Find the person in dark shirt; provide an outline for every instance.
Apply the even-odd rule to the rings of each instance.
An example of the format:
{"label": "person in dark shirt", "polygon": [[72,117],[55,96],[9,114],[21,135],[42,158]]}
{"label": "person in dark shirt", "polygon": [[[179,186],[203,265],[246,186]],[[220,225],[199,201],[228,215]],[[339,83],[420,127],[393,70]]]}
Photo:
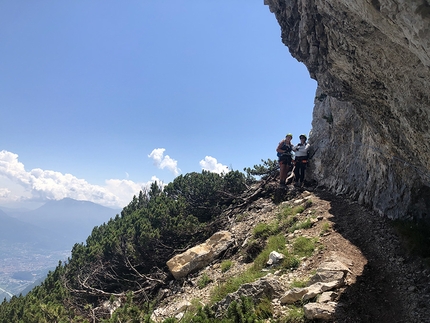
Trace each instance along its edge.
{"label": "person in dark shirt", "polygon": [[280,167],[280,185],[281,187],[285,187],[286,183],[285,182],[289,171],[290,171],[292,163],[292,152],[293,146],[291,142],[292,138],[293,137],[291,133],[288,133],[285,138],[280,142],[279,143],[276,150],[277,152],[278,160]]}

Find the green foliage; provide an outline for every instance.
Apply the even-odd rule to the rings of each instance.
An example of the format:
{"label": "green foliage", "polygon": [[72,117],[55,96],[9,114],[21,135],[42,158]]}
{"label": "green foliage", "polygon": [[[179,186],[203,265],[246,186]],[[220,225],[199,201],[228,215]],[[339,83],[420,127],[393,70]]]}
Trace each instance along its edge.
{"label": "green foliage", "polygon": [[262,164],[252,166],[254,167],[252,168],[244,168],[244,172],[245,171],[247,175],[246,179],[248,183],[252,183],[257,181],[257,177],[263,179],[267,178],[268,177],[275,177],[279,172],[279,165],[277,161],[275,160],[268,159],[267,161],[263,160],[261,160]]}
{"label": "green foliage", "polygon": [[293,207],[289,205],[284,205],[286,206],[282,207],[280,214],[278,216],[279,219],[287,218],[290,216],[294,216],[294,215],[302,213],[305,209],[305,207],[301,205],[300,205]]}
{"label": "green foliage", "polygon": [[221,272],[223,272],[223,273],[229,270],[230,269],[232,265],[232,261],[230,260],[224,260],[221,264]]}
{"label": "green foliage", "polygon": [[265,268],[271,251],[278,251],[286,256],[280,266],[283,269],[290,269],[297,268],[299,264],[299,260],[295,256],[290,254],[286,248],[286,242],[285,237],[281,234],[273,236],[270,236],[265,247],[258,255],[255,259],[253,265],[245,272],[230,278],[225,282],[215,287],[211,294],[211,303],[217,302],[223,299],[228,294],[237,291],[241,285],[252,282],[265,275],[264,274],[261,269]]}
{"label": "green foliage", "polygon": [[328,232],[331,228],[331,226],[329,222],[325,221],[326,222],[323,222],[321,226],[321,230],[320,235],[322,235]]}
{"label": "green foliage", "polygon": [[277,323],[302,323],[307,322],[304,315],[304,311],[303,307],[299,307],[294,305],[290,305],[289,307],[288,305],[288,312],[285,316],[278,320],[277,319]]}
{"label": "green foliage", "polygon": [[207,274],[208,273],[203,273],[197,282],[197,287],[198,285],[199,289],[203,289],[205,287],[210,283],[213,281]]}
{"label": "green foliage", "polygon": [[251,270],[249,270],[236,276],[231,277],[225,282],[215,287],[211,294],[211,304],[222,300],[226,296],[230,293],[237,291],[240,286],[244,284],[252,282],[264,275],[260,272],[256,272]]}
{"label": "green foliage", "polygon": [[255,323],[260,322],[256,315],[254,310],[252,301],[250,299],[242,297],[239,302],[233,301],[228,308],[227,313],[227,322],[238,323]]}
{"label": "green foliage", "polygon": [[266,297],[265,297],[261,299],[261,300],[257,305],[255,308],[255,312],[256,316],[260,319],[268,319],[272,317],[273,315],[273,307],[272,303],[270,299]]}
{"label": "green foliage", "polygon": [[[133,197],[130,203],[117,216],[106,223],[94,228],[86,242],[73,245],[71,256],[65,264],[60,263],[54,271],[49,273],[45,281],[25,296],[13,297],[10,301],[0,304],[0,323],[21,322],[90,322],[91,311],[103,301],[109,300],[109,295],[116,295],[134,291],[144,282],[144,277],[152,273],[153,268],[162,268],[171,256],[173,250],[184,248],[191,244],[197,244],[208,238],[216,228],[207,225],[219,215],[224,208],[235,202],[235,197],[246,189],[244,174],[236,171],[221,175],[204,171],[179,176],[164,189],[155,182],[146,190]],[[129,293],[127,302],[117,309],[111,317],[104,317],[103,322],[150,322],[148,305],[143,306],[142,300]],[[88,289],[103,290],[107,296],[97,296]],[[85,286],[81,283],[85,279]]]}
{"label": "green foliage", "polygon": [[277,222],[273,222],[269,224],[262,222],[256,225],[253,230],[253,234],[254,238],[262,238],[264,239],[279,232],[279,227]]}
{"label": "green foliage", "polygon": [[288,232],[294,232],[294,231],[302,229],[306,229],[311,228],[313,224],[309,218],[307,218],[307,219],[301,222],[294,222],[290,227],[288,230]]}
{"label": "green foliage", "polygon": [[258,272],[262,270],[266,265],[267,262],[269,258],[269,254],[273,251],[276,251],[281,253],[287,256],[288,252],[286,248],[286,241],[284,235],[280,234],[275,236],[270,236],[267,242],[267,244],[263,251],[262,251],[254,261],[253,265],[251,268],[252,271]]}
{"label": "green foliage", "polygon": [[290,286],[292,288],[300,288],[307,287],[308,285],[308,280],[298,280],[294,279]]}
{"label": "green foliage", "polygon": [[301,256],[307,256],[305,257],[311,256],[313,252],[315,249],[315,240],[311,238],[305,237],[297,237],[293,243],[293,249],[295,254]]}
{"label": "green foliage", "polygon": [[192,317],[181,320],[181,322],[188,323],[258,323],[262,322],[257,316],[251,299],[243,297],[238,301],[233,301],[229,306],[226,313],[223,315],[218,315],[208,306],[203,307],[198,309],[197,313]]}
{"label": "green foliage", "polygon": [[207,222],[219,215],[224,208],[234,201],[234,196],[240,194],[246,189],[245,182],[245,177],[242,173],[235,171],[230,172],[224,175],[221,175],[207,171],[202,171],[202,173],[190,173],[176,177],[175,180],[167,185],[164,190],[166,195],[175,200],[182,198],[186,206],[186,212],[196,217],[201,222]]}
{"label": "green foliage", "polygon": [[[214,222],[223,210],[236,202],[235,197],[244,192],[247,182],[256,181],[255,176],[263,178],[276,175],[278,168],[277,162],[269,160],[248,170],[247,178],[243,173],[235,171],[220,175],[206,171],[181,175],[163,189],[157,182],[153,183],[148,190],[141,191],[117,216],[106,223],[94,228],[85,243],[78,243],[73,246],[71,256],[65,264],[60,262],[55,270],[49,273],[45,281],[25,296],[14,297],[0,304],[0,323],[20,322],[61,322],[88,323],[93,321],[92,312],[104,301],[114,302],[118,299],[117,295],[121,295],[121,306],[112,314],[97,318],[98,322],[108,323],[121,322],[139,322],[150,323],[151,304],[148,303],[154,295],[136,296],[136,291],[144,285],[139,279],[153,273],[154,267],[163,268],[173,252],[201,242],[208,238],[217,228]],[[250,242],[248,251],[254,263],[245,273],[232,277],[212,290],[211,303],[220,300],[246,283],[252,282],[264,275],[261,269],[265,267],[270,252],[274,250],[281,252],[285,255],[285,260],[278,266],[283,269],[297,268],[299,260],[286,249],[285,237],[279,234],[281,228],[280,223],[297,223],[293,216],[301,212],[300,208],[291,208],[292,216],[284,214],[279,221],[267,224],[259,224],[254,230],[254,237],[259,241]],[[232,303],[224,317],[220,318],[207,307],[195,306],[180,322],[256,322],[271,318],[272,314],[271,302],[263,299],[255,308],[248,298]],[[197,283],[200,288],[207,286],[211,280],[204,273]],[[232,261],[226,260],[221,263],[221,272],[231,269]],[[90,293],[91,289],[104,291],[101,296]],[[177,322],[174,317],[165,322]],[[83,279],[90,288],[82,284]]]}

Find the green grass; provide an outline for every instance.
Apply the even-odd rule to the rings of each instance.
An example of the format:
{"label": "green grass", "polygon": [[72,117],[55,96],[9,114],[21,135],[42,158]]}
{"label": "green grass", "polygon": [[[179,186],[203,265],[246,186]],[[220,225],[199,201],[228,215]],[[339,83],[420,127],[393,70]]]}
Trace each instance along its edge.
{"label": "green grass", "polygon": [[304,309],[301,307],[300,307],[292,305],[288,306],[288,313],[283,317],[276,322],[278,323],[302,323],[306,322],[306,320],[304,314]]}
{"label": "green grass", "polygon": [[311,256],[315,249],[315,239],[306,237],[298,237],[294,240],[293,244],[293,248],[294,254],[298,255],[303,257],[303,256],[307,257]]}
{"label": "green grass", "polygon": [[229,270],[230,269],[232,265],[232,261],[230,260],[224,260],[221,264],[221,272],[223,272],[223,273]]}
{"label": "green grass", "polygon": [[217,286],[212,290],[211,295],[211,302],[212,304],[222,300],[226,296],[230,293],[237,291],[241,285],[252,282],[264,275],[262,272],[247,271],[239,275],[232,277],[225,282]]}
{"label": "green grass", "polygon": [[286,247],[286,239],[282,234],[278,235],[270,236],[264,249],[258,255],[249,269],[243,273],[233,277],[215,287],[211,294],[211,304],[221,300],[230,293],[237,291],[241,285],[252,282],[265,275],[266,273],[262,272],[262,269],[265,268],[271,251],[276,251],[286,255],[283,261],[278,268],[285,269],[297,268],[299,264],[299,260],[293,255],[289,253]]}
{"label": "green grass", "polygon": [[288,252],[286,248],[286,240],[284,236],[282,235],[275,235],[277,236],[272,236],[268,238],[267,244],[263,251],[258,255],[254,261],[253,265],[250,270],[257,271],[255,272],[260,271],[265,267],[267,262],[269,258],[269,256],[272,251],[276,251],[281,253],[287,256]]}
{"label": "green grass", "polygon": [[256,305],[255,309],[255,313],[259,319],[270,319],[273,315],[273,307],[272,303],[270,299],[266,297],[263,297],[260,302]]}
{"label": "green grass", "polygon": [[253,236],[256,238],[263,238],[265,239],[272,235],[273,235],[279,232],[279,227],[278,222],[273,222],[269,224],[263,222],[256,225],[253,230]]}
{"label": "green grass", "polygon": [[288,232],[292,232],[291,233],[297,230],[303,229],[307,229],[312,227],[313,224],[309,218],[304,221],[300,222],[296,222],[288,228]]}
{"label": "green grass", "polygon": [[308,286],[308,282],[310,281],[306,280],[293,280],[293,281],[290,286],[292,288],[301,288],[306,287]]}
{"label": "green grass", "polygon": [[330,232],[331,227],[330,223],[326,221],[322,223],[322,227],[321,230],[320,235],[322,235],[328,232],[329,230]]}
{"label": "green grass", "polygon": [[293,207],[289,205],[287,205],[283,207],[280,213],[280,218],[284,218],[294,215],[302,213],[305,209],[305,207],[301,205],[300,205]]}
{"label": "green grass", "polygon": [[197,282],[197,287],[198,285],[199,289],[202,289],[208,285],[213,280],[206,274],[208,273],[203,273],[202,275]]}

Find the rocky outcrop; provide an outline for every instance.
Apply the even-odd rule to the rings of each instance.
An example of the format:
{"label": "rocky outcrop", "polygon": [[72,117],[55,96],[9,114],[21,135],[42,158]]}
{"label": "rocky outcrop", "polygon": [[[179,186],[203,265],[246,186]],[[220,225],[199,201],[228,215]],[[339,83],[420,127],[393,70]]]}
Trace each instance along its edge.
{"label": "rocky outcrop", "polygon": [[220,231],[213,235],[202,244],[196,246],[189,249],[183,253],[176,255],[167,262],[168,268],[176,280],[184,277],[191,273],[203,268],[209,264],[231,245],[234,241],[231,235],[228,231]]}
{"label": "rocky outcrop", "polygon": [[248,298],[252,299],[253,303],[256,304],[261,301],[262,298],[272,299],[279,296],[282,292],[282,287],[279,282],[277,278],[269,274],[269,275],[259,279],[255,282],[242,285],[236,292],[229,294],[222,300],[214,304],[212,308],[217,313],[225,313],[230,304],[234,301],[240,301],[242,297]]}
{"label": "rocky outcrop", "polygon": [[295,58],[306,65],[312,78],[318,81],[313,114],[312,131],[310,138],[315,153],[308,175],[320,184],[339,194],[346,194],[392,219],[409,217],[430,219],[430,2],[425,0],[264,0],[281,25],[282,40]]}

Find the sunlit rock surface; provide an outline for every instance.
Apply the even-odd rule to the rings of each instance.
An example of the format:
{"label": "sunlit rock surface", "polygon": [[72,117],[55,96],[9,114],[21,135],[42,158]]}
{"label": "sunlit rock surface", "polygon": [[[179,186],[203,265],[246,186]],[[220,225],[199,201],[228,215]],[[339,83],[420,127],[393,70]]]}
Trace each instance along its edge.
{"label": "sunlit rock surface", "polygon": [[264,0],[280,23],[282,40],[294,57],[306,65],[312,78],[318,81],[310,140],[315,153],[307,175],[322,185],[336,192],[350,196],[391,218],[430,218],[430,2],[422,0]]}

